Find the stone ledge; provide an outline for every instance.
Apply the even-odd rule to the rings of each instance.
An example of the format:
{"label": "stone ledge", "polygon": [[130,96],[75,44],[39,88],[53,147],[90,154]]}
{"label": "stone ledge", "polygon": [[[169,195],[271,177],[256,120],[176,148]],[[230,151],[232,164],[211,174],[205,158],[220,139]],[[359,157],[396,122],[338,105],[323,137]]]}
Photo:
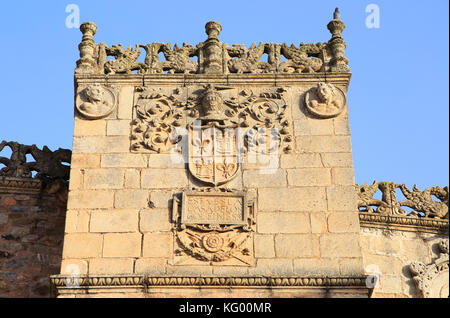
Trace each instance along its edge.
{"label": "stone ledge", "polygon": [[30,194],[37,194],[41,191],[42,187],[42,181],[38,179],[31,179],[7,177],[0,177],[0,193],[7,193]]}
{"label": "stone ledge", "polygon": [[403,231],[414,232],[421,232],[437,234],[449,234],[449,220],[428,218],[412,217],[398,216],[382,215],[374,213],[363,212],[359,212],[360,227],[369,227]]}
{"label": "stone ledge", "polygon": [[371,290],[366,285],[367,276],[357,276],[351,277],[347,276],[329,277],[324,276],[294,277],[195,277],[165,276],[153,277],[144,275],[86,276],[76,278],[69,276],[55,275],[50,277],[53,296],[62,297],[167,297],[208,297],[251,298],[256,297],[260,298],[283,297],[356,297],[366,298],[371,296]]}
{"label": "stone ledge", "polygon": [[271,73],[267,74],[113,74],[109,75],[91,74],[75,74],[75,86],[96,83],[108,85],[131,85],[135,86],[150,85],[176,85],[187,86],[192,85],[213,84],[241,86],[242,85],[269,85],[274,86],[297,85],[313,85],[325,80],[335,85],[341,85],[347,88],[351,77],[351,73],[308,73],[290,74]]}
{"label": "stone ledge", "polygon": [[50,277],[52,285],[57,288],[72,288],[95,287],[134,287],[139,286],[143,287],[160,286],[212,286],[235,287],[322,287],[330,288],[345,287],[366,288],[366,276],[357,276],[353,277],[347,276],[327,276],[269,277],[193,277],[171,276],[161,276],[157,277],[142,275],[119,275],[113,276],[109,275],[87,276],[83,276],[77,277],[65,275],[54,275]]}

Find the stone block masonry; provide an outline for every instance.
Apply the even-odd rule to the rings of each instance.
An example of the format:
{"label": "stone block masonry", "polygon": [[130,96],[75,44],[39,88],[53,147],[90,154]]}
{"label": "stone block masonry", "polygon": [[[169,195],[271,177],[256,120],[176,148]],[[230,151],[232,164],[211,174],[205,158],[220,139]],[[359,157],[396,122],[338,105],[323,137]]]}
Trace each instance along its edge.
{"label": "stone block masonry", "polygon": [[49,191],[52,187],[45,187],[41,181],[32,179],[21,179],[6,177],[0,177],[0,298],[34,298],[49,297],[51,288],[48,276],[60,273],[67,197],[67,184],[60,184],[57,192]]}

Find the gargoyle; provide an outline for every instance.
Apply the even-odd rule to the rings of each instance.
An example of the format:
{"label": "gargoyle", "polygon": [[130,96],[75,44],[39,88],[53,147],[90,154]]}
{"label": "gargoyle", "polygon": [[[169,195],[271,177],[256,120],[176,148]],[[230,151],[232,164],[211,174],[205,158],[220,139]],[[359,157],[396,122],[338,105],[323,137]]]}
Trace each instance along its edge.
{"label": "gargoyle", "polygon": [[180,73],[188,74],[191,73],[196,73],[198,66],[197,62],[190,60],[190,57],[194,56],[196,52],[196,48],[191,45],[184,43],[180,49],[176,44],[171,50],[171,44],[169,43],[162,46],[161,49],[167,61],[160,63],[164,71],[168,71],[169,74]]}
{"label": "gargoyle", "polygon": [[270,65],[267,63],[259,61],[265,50],[265,45],[261,42],[257,47],[254,42],[251,47],[247,50],[236,50],[236,46],[228,49],[230,56],[238,56],[238,58],[228,60],[228,67],[230,72],[239,74],[246,73],[262,73],[266,70],[270,69]]}
{"label": "gargoyle", "polygon": [[365,183],[361,186],[356,185],[355,189],[358,197],[358,208],[365,208],[364,212],[368,212],[373,213],[374,211],[372,207],[373,206],[382,206],[384,203],[380,200],[373,198],[374,194],[378,191],[378,183],[379,182],[375,181],[374,182],[370,187],[367,183]]}
{"label": "gargoyle", "polygon": [[137,44],[135,50],[132,50],[132,47],[130,45],[125,51],[121,44],[117,45],[114,45],[105,49],[108,56],[113,56],[117,59],[109,61],[105,63],[105,74],[113,74],[117,73],[124,74],[131,74],[135,70],[141,71],[146,68],[146,64],[137,62],[136,61],[140,55],[141,51]]}
{"label": "gargoyle", "polygon": [[[418,212],[423,212],[425,215],[425,217],[432,217],[444,219],[449,217],[448,211],[449,193],[449,187],[440,188],[442,187],[432,187],[422,191],[419,190],[415,184],[411,192],[404,184],[399,187],[402,192],[407,199],[399,202],[400,205],[409,207],[413,209]],[[443,202],[438,202],[432,199],[432,195],[436,196],[436,197]]]}
{"label": "gargoyle", "polygon": [[279,67],[279,72],[296,73],[311,73],[318,72],[321,70],[323,63],[321,59],[316,57],[320,54],[321,50],[321,44],[307,44],[301,43],[298,48],[293,44],[289,47],[284,43],[281,48],[281,53],[289,60],[282,63]]}

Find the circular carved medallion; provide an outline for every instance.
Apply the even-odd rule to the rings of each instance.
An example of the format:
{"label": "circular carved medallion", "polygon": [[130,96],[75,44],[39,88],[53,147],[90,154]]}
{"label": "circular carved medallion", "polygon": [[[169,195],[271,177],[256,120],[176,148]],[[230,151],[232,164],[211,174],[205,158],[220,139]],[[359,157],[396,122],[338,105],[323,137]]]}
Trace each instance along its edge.
{"label": "circular carved medallion", "polygon": [[312,114],[320,118],[329,118],[336,117],[345,110],[346,102],[346,96],[344,92],[339,88],[331,84],[321,82],[315,87],[311,89],[306,93],[305,102],[307,110]]}
{"label": "circular carved medallion", "polygon": [[213,252],[211,253],[217,252],[222,249],[224,242],[223,238],[218,235],[214,233],[209,233],[211,234],[206,234],[202,239],[202,243],[204,248],[209,252]]}
{"label": "circular carved medallion", "polygon": [[109,87],[105,87],[99,84],[92,84],[87,87],[78,94],[76,103],[76,107],[79,113],[86,118],[91,119],[100,119],[108,116],[116,109],[117,99],[115,93],[113,89]]}

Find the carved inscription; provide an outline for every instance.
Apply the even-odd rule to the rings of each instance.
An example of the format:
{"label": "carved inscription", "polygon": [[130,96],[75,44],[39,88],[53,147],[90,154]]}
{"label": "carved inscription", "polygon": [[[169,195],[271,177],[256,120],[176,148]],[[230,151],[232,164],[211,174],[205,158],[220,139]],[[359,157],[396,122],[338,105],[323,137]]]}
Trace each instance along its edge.
{"label": "carved inscription", "polygon": [[187,197],[186,212],[183,216],[183,223],[211,223],[230,224],[243,223],[244,219],[243,207],[244,201],[242,197],[207,196],[190,196],[192,197]]}

